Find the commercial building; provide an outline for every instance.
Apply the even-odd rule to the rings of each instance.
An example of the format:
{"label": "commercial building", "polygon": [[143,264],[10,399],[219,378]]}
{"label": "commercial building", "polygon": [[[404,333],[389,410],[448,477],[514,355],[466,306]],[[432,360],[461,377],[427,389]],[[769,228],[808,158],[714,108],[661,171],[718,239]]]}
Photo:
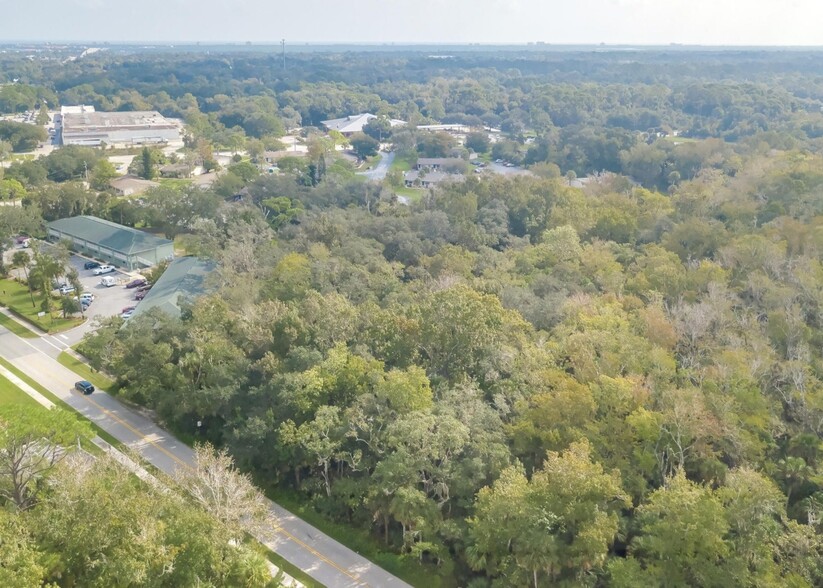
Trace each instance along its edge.
{"label": "commercial building", "polygon": [[48,223],[48,238],[53,241],[68,240],[75,251],[126,269],[131,270],[152,266],[163,260],[173,260],[174,249],[172,241],[152,235],[148,233],[91,216],[77,216]]}
{"label": "commercial building", "polygon": [[[363,127],[378,116],[368,113],[361,113],[363,114],[352,115],[344,118],[321,121],[328,131],[334,130],[339,132],[345,136],[350,136],[355,133],[363,131]],[[390,119],[390,125],[393,127],[403,126],[407,124],[404,120]]]}
{"label": "commercial building", "polygon": [[216,267],[214,262],[193,257],[185,257],[176,259],[170,263],[168,267],[142,300],[137,306],[132,318],[144,313],[153,308],[157,308],[172,316],[179,316],[181,311],[181,304],[192,301],[197,297],[207,293],[210,289],[206,283],[206,277]]}
{"label": "commercial building", "polygon": [[96,112],[85,107],[67,107],[61,114],[57,127],[59,144],[66,145],[129,147],[158,144],[182,145],[180,125],[167,119],[155,111],[109,112]]}

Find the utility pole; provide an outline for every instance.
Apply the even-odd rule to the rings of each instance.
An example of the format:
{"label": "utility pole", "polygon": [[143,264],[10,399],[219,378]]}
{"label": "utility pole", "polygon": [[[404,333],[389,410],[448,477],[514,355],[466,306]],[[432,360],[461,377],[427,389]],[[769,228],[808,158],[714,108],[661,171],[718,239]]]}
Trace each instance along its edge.
{"label": "utility pole", "polygon": [[285,39],[281,39],[282,55],[283,67],[284,72],[286,68],[286,64],[285,43]]}

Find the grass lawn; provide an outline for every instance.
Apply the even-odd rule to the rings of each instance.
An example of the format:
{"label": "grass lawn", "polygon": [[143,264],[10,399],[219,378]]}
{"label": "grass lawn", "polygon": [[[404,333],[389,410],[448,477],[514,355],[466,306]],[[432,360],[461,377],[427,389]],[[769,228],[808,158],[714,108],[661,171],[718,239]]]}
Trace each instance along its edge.
{"label": "grass lawn", "polygon": [[174,188],[183,187],[192,183],[193,180],[189,179],[179,178],[158,178],[154,180],[158,182],[162,185],[160,186],[165,186]]}
{"label": "grass lawn", "polygon": [[7,404],[27,404],[39,406],[37,402],[10,381],[4,377],[0,375],[0,405]]}
{"label": "grass lawn", "polygon": [[426,190],[424,189],[404,187],[397,187],[392,189],[397,195],[407,197],[411,203],[416,203],[420,201]]}
{"label": "grass lawn", "polygon": [[0,325],[17,335],[24,338],[36,338],[38,335],[11,318],[4,314],[0,313]]}
{"label": "grass lawn", "polygon": [[423,566],[413,558],[407,558],[386,550],[380,542],[363,530],[328,520],[316,511],[299,496],[295,492],[278,488],[275,488],[266,493],[269,497],[296,515],[344,545],[360,554],[392,574],[397,576],[413,586],[425,586],[429,588],[451,588],[456,585],[451,579],[437,574],[438,569],[432,566]]}
{"label": "grass lawn", "polygon": [[28,288],[24,285],[11,279],[1,279],[0,284],[0,303],[21,318],[33,324],[42,330],[51,333],[60,332],[75,327],[84,321],[80,318],[69,318],[65,319],[59,316],[59,311],[55,309],[59,306],[59,300],[54,300],[55,311],[49,316],[38,317],[42,296],[35,294],[35,304],[33,308]]}
{"label": "grass lawn", "polygon": [[416,156],[412,154],[404,157],[396,156],[391,165],[390,168],[391,171],[397,170],[403,172],[411,170],[413,164],[416,160]]}
{"label": "grass lawn", "polygon": [[72,371],[82,378],[92,383],[97,388],[110,392],[116,392],[115,387],[115,382],[105,375],[95,371],[88,365],[67,352],[63,351],[57,357],[58,362]]}

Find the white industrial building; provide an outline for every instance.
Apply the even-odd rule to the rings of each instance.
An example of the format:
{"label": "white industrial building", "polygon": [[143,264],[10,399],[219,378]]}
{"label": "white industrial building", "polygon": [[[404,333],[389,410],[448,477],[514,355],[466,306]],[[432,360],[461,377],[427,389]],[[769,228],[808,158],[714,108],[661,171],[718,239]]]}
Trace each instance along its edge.
{"label": "white industrial building", "polygon": [[66,145],[130,147],[155,144],[182,145],[181,127],[155,111],[107,112],[96,112],[93,107],[80,106],[78,107],[62,107],[60,115],[60,120],[56,122],[59,144]]}

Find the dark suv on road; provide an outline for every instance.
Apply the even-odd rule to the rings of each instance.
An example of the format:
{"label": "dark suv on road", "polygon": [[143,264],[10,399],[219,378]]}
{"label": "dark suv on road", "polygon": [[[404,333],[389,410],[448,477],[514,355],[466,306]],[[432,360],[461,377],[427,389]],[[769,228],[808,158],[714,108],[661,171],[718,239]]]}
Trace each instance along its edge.
{"label": "dark suv on road", "polygon": [[75,389],[85,395],[88,395],[94,392],[95,388],[89,381],[82,380],[75,383]]}

